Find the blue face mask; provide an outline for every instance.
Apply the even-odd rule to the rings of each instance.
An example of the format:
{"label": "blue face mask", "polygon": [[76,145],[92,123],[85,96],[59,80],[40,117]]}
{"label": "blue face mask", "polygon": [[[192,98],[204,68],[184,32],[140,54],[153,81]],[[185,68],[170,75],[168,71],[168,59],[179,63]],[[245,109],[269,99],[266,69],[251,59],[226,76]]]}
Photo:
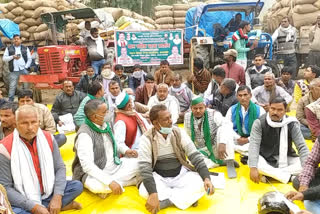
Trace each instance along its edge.
{"label": "blue face mask", "polygon": [[169,134],[172,132],[172,127],[161,127],[160,125],[160,131],[158,131],[162,134],[168,135]]}

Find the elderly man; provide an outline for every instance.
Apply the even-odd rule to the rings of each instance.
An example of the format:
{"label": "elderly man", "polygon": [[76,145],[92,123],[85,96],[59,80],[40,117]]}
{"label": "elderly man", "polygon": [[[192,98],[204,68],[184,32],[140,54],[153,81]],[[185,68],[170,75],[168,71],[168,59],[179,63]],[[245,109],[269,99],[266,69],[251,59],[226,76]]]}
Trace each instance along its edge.
{"label": "elderly man", "polygon": [[60,116],[67,115],[65,114],[70,114],[73,116],[77,111],[82,101],[86,96],[87,95],[83,93],[78,91],[75,91],[74,88],[72,81],[66,79],[63,83],[63,92],[56,96],[56,98],[52,107],[51,112],[57,125],[62,126],[64,125],[64,122],[60,120]]}
{"label": "elderly man", "polygon": [[77,127],[80,127],[85,121],[86,115],[85,117],[84,108],[85,104],[90,100],[95,99],[100,99],[104,101],[105,101],[104,97],[104,89],[102,85],[99,81],[95,81],[91,84],[89,85],[88,92],[87,96],[83,99],[79,106],[78,110],[74,116],[74,120]]}
{"label": "elderly man", "polygon": [[320,43],[318,38],[320,38],[320,13],[317,17],[317,19],[316,23],[310,30],[309,36],[310,46],[310,51],[308,57],[308,64],[311,65],[318,65],[316,66],[320,67]]}
{"label": "elderly man", "polygon": [[268,72],[272,72],[272,69],[268,66],[265,65],[264,55],[258,54],[255,57],[254,61],[254,65],[253,65],[246,70],[245,77],[246,81],[246,85],[252,89],[253,89],[264,84],[264,74]]}
{"label": "elderly man", "polygon": [[0,130],[0,140],[12,133],[16,127],[16,124],[15,113],[18,107],[18,103],[8,102],[0,106],[0,119],[1,123]]}
{"label": "elderly man", "polygon": [[190,89],[191,89],[193,84],[194,88],[194,93],[197,94],[203,94],[206,90],[207,89],[211,79],[211,73],[204,67],[204,63],[202,59],[200,58],[195,58],[193,62],[194,71],[188,79],[188,83],[187,84]]}
{"label": "elderly man", "polygon": [[221,114],[220,112],[210,109],[206,109],[203,98],[201,97],[196,97],[192,100],[191,107],[192,112],[186,113],[184,120],[184,127],[186,131],[191,138],[199,152],[202,154],[207,167],[209,168],[213,168],[223,164],[225,162],[227,166],[228,174],[229,178],[235,178],[237,175],[234,166],[234,155],[233,136],[229,134],[232,130],[231,123],[226,120]]}
{"label": "elderly man", "polygon": [[[295,117],[289,117],[285,115],[287,104],[285,100],[279,96],[270,101],[270,108],[268,113],[263,115],[253,123],[250,137],[249,154],[249,160],[248,164],[250,168],[250,179],[254,182],[259,183],[260,178],[260,174],[271,177],[283,183],[288,183],[293,177],[301,172],[309,152],[301,132],[299,123]],[[300,157],[299,158],[294,150],[293,151],[292,141],[293,141]]]}
{"label": "elderly man", "polygon": [[[32,61],[31,55],[29,50],[26,46],[22,45],[21,44],[21,36],[19,35],[14,35],[13,38],[13,45],[10,46],[6,48],[3,57],[3,61],[8,62],[9,64],[9,72],[10,70],[9,79],[9,89],[8,96],[10,101],[13,101],[20,75],[28,74],[27,70],[30,66]],[[25,90],[27,88],[27,84],[23,84]]]}
{"label": "elderly man", "polygon": [[236,92],[235,93],[236,87],[236,83],[233,79],[227,78],[225,78],[221,84],[218,90],[213,94],[213,98],[211,104],[210,102],[211,108],[212,108],[218,111],[224,116],[225,116],[229,108],[233,105],[237,103]]}
{"label": "elderly man", "polygon": [[163,104],[167,107],[170,112],[172,116],[173,125],[174,123],[175,125],[179,117],[180,111],[180,107],[179,102],[174,96],[170,95],[169,94],[169,88],[167,84],[165,84],[163,83],[158,85],[157,91],[156,95],[152,96],[149,100],[148,104],[148,108],[150,109],[154,106],[159,104]]}
{"label": "elderly man", "polygon": [[177,99],[179,103],[180,109],[179,119],[178,119],[177,123],[183,123],[184,121],[184,116],[186,112],[190,109],[190,106],[193,95],[192,91],[184,84],[182,84],[182,77],[180,74],[176,74],[174,77],[174,79],[173,86],[170,88],[169,93]]}
{"label": "elderly man", "polygon": [[[305,107],[305,113],[308,125],[311,131],[313,136],[317,137],[320,136],[320,98],[317,98],[319,99],[312,103],[311,103]],[[318,91],[317,93],[319,93]]]}
{"label": "elderly man", "polygon": [[272,38],[272,43],[276,43],[278,52],[277,53],[277,60],[279,60],[283,61],[284,65],[285,66],[289,66],[293,72],[293,78],[297,77],[296,76],[297,63],[296,54],[296,50],[295,48],[297,36],[297,32],[296,28],[291,25],[290,25],[288,17],[283,17],[285,18],[282,18],[280,27],[273,33]]}
{"label": "elderly man", "polygon": [[86,74],[82,76],[79,82],[76,86],[75,90],[80,91],[86,94],[88,93],[88,89],[90,84],[97,79],[98,80],[100,81],[101,77],[101,76],[94,73],[94,71],[93,67],[89,66],[88,67],[86,71]]}
{"label": "elderly man", "polygon": [[154,77],[149,73],[146,75],[145,82],[143,85],[138,87],[135,92],[135,102],[138,102],[142,104],[147,105],[150,98],[151,97],[155,95],[157,90],[156,85],[154,81]]}
{"label": "elderly man", "polygon": [[229,51],[224,52],[224,59],[226,63],[220,66],[225,70],[226,78],[231,78],[235,80],[237,84],[241,85],[245,85],[246,83],[245,72],[244,67],[236,63],[237,58],[238,54],[236,50],[232,49],[227,50]]}
{"label": "elderly man", "polygon": [[170,70],[169,63],[167,60],[164,60],[160,62],[160,69],[156,71],[154,75],[155,82],[158,86],[160,83],[164,83],[168,85],[169,86],[171,86],[173,82],[173,72]]}
{"label": "elderly man", "polygon": [[[146,207],[149,212],[156,213],[160,210],[173,205],[181,209],[186,209],[193,204],[196,205],[198,200],[205,194],[205,190],[210,196],[215,191],[210,179],[210,175],[201,155],[197,150],[187,134],[179,128],[173,126],[170,113],[165,105],[154,105],[150,111],[150,119],[154,127],[149,130],[140,138],[139,158],[139,169],[143,184],[140,185],[139,192],[142,197],[147,198]],[[193,166],[192,167],[186,159],[187,157]]]}
{"label": "elderly man", "polygon": [[43,214],[56,213],[64,210],[77,209],[81,209],[81,205],[73,200],[82,193],[83,187],[81,183],[77,181],[66,181],[66,170],[56,142],[52,135],[48,132],[41,130],[40,127],[37,108],[31,105],[26,105],[19,108],[16,113],[16,128],[13,133],[2,140],[0,147],[0,183],[4,185],[8,193],[8,197],[13,209],[13,213],[39,213]]}
{"label": "elderly man", "polygon": [[220,67],[216,67],[211,71],[212,77],[212,79],[208,86],[207,90],[205,92],[203,98],[204,96],[205,104],[208,106],[211,101],[212,103],[213,95],[219,88],[222,82],[225,78],[226,74],[224,69]]}
{"label": "elderly man", "polygon": [[[115,136],[115,140],[120,147],[126,149],[126,150],[131,149],[136,152],[138,150],[140,137],[150,128],[150,125],[146,119],[139,113],[134,111],[133,102],[129,96],[126,92],[122,92],[116,99],[116,103],[117,107],[115,118],[115,123],[113,128]],[[121,153],[125,153],[125,151],[121,151]]]}
{"label": "elderly man", "polygon": [[59,147],[63,146],[66,143],[67,139],[65,135],[63,134],[59,134],[55,135],[56,129],[56,125],[53,117],[49,109],[44,105],[39,103],[35,103],[33,99],[33,94],[32,90],[24,90],[19,93],[18,97],[18,101],[19,107],[23,106],[24,105],[32,105],[36,108],[40,122],[39,127],[43,130],[47,131],[54,135],[55,139],[58,144]]}
{"label": "elderly man", "polygon": [[[110,193],[118,195],[123,192],[123,186],[136,185],[136,180],[135,178],[138,171],[138,163],[136,158],[129,159],[128,157],[137,157],[137,153],[132,150],[127,148],[122,148],[123,145],[117,145],[110,126],[104,119],[107,114],[107,105],[102,101],[98,99],[89,100],[85,105],[84,110],[86,116],[85,123],[81,126],[76,135],[74,148],[76,155],[72,165],[73,179],[81,181],[87,189],[94,193],[98,194],[99,197],[104,198]],[[118,157],[118,153],[127,156],[123,158]]]}
{"label": "elderly man", "polygon": [[301,131],[305,139],[311,139],[311,133],[309,128],[309,124],[305,113],[305,108],[310,104],[316,101],[320,98],[320,80],[318,77],[310,82],[309,89],[310,91],[303,97],[299,100],[296,111],[296,116],[298,120],[300,123]]}
{"label": "elderly man", "polygon": [[273,73],[271,72],[267,72],[264,77],[264,85],[256,87],[252,92],[253,98],[252,96],[252,101],[265,109],[267,113],[269,109],[269,102],[276,97],[279,97],[283,98],[286,102],[286,104],[288,104],[292,101],[292,97],[281,87],[276,85],[275,82],[275,77]]}
{"label": "elderly man", "polygon": [[251,89],[247,86],[244,85],[239,87],[237,91],[237,97],[238,103],[232,106],[229,109],[226,115],[226,119],[233,123],[234,138],[235,150],[243,155],[248,156],[249,143],[250,139],[250,135],[253,123],[257,119],[264,114],[265,114],[265,110],[261,107],[259,105],[255,104],[251,101],[252,94],[251,93]]}

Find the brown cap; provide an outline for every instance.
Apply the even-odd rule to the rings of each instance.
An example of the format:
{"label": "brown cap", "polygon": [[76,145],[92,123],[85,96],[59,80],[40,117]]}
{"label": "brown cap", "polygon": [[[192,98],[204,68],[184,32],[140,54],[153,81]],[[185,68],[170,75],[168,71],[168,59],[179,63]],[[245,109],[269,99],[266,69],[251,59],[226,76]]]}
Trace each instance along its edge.
{"label": "brown cap", "polygon": [[237,57],[238,53],[235,49],[230,49],[226,51],[225,50],[224,55]]}

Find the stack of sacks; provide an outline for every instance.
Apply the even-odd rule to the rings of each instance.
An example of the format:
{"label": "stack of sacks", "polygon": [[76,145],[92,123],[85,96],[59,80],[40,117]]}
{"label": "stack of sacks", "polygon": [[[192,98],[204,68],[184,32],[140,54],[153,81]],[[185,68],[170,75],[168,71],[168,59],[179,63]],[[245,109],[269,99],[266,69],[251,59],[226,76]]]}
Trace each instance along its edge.
{"label": "stack of sacks", "polygon": [[[4,6],[0,6],[0,10],[4,14],[0,17],[9,19],[13,21],[19,25],[22,41],[31,41],[35,40],[38,41],[38,45],[45,45],[46,41],[44,40],[51,40],[47,25],[42,22],[40,16],[42,13],[55,12],[59,11],[85,7],[83,4],[76,2],[73,4],[68,3],[68,1],[64,0],[25,0],[13,0]],[[1,38],[4,43],[10,43],[10,40],[2,35],[1,34]],[[75,32],[73,29],[67,29],[71,32]]]}
{"label": "stack of sacks", "polygon": [[185,19],[188,8],[189,10],[189,5],[187,4],[174,4],[173,6],[174,24],[174,28],[185,28]]}
{"label": "stack of sacks", "polygon": [[173,29],[174,27],[174,21],[173,14],[174,16],[172,9],[174,7],[167,5],[162,5],[160,6],[156,6],[155,9],[155,15],[156,19],[155,21],[157,29]]}
{"label": "stack of sacks", "polygon": [[317,17],[320,13],[320,0],[295,0],[292,17],[293,21],[295,27],[299,29],[301,26],[305,26],[312,25],[316,22]]}

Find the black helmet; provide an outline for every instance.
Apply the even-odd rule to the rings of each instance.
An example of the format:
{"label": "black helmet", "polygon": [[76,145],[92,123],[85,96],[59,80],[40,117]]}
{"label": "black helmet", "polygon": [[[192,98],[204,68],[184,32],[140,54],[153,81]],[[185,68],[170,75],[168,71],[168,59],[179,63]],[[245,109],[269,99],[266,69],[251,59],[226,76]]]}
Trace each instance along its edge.
{"label": "black helmet", "polygon": [[268,192],[263,195],[259,200],[258,205],[259,214],[290,214],[290,210],[288,206],[285,203],[283,199],[284,196],[280,195],[282,194],[274,191],[270,192]]}

